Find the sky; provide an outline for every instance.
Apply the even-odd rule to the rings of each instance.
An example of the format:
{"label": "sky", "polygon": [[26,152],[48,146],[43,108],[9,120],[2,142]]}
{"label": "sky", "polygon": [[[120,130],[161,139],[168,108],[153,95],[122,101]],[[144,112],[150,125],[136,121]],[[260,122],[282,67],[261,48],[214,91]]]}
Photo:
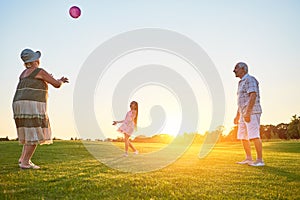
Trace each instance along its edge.
{"label": "sky", "polygon": [[[283,122],[288,123],[293,115],[300,115],[300,94],[299,89],[300,81],[299,77],[300,71],[300,4],[298,0],[276,1],[267,0],[241,1],[234,0],[222,1],[200,1],[194,0],[182,1],[176,0],[154,1],[122,0],[101,1],[95,0],[85,1],[81,0],[23,1],[0,1],[0,27],[1,31],[0,44],[0,58],[1,62],[0,71],[0,137],[17,138],[12,109],[12,101],[20,73],[25,69],[19,55],[23,49],[29,48],[42,51],[41,67],[58,78],[65,76],[69,78],[70,83],[63,85],[59,90],[49,86],[48,112],[53,133],[53,137],[65,139],[84,136],[78,132],[74,116],[74,89],[80,70],[93,51],[104,42],[117,35],[133,30],[145,28],[158,28],[174,31],[186,36],[201,46],[214,64],[221,78],[225,95],[225,101],[220,102],[225,108],[224,125],[228,132],[233,125],[233,119],[236,113],[236,93],[238,80],[232,71],[236,62],[245,61],[249,67],[249,73],[257,78],[260,84],[261,101],[263,112],[261,119],[261,124],[277,124]],[[189,66],[175,56],[157,51],[143,51],[133,53],[114,62],[105,75],[99,80],[94,96],[94,104],[97,122],[106,136],[114,138],[121,136],[111,124],[115,117],[112,111],[112,94],[119,80],[134,66],[147,64],[154,61],[171,66],[185,77],[186,81],[191,85],[198,101],[199,117],[198,133],[203,133],[208,129],[212,118],[210,92],[205,83],[204,79],[194,77],[193,72],[188,70]],[[164,108],[166,119],[162,133],[174,134],[178,129],[181,119],[180,114],[183,108],[175,94],[165,88],[158,85],[139,86],[133,91],[128,102],[118,102],[126,107],[133,98],[139,102],[139,127],[147,126],[160,118],[152,119],[150,115],[153,106],[158,105]],[[79,6],[82,12],[78,19],[74,19],[69,16],[68,9],[74,5]]]}

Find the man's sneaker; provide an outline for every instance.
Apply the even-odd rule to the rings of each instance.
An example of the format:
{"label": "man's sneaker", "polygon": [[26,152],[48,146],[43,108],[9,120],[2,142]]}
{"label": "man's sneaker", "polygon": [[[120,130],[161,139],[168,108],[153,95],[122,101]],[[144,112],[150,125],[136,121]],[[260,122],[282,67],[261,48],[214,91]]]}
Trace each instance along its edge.
{"label": "man's sneaker", "polygon": [[123,156],[124,157],[128,157],[128,153],[124,153]]}
{"label": "man's sneaker", "polygon": [[137,150],[133,153],[136,155],[140,154],[139,153],[139,151]]}
{"label": "man's sneaker", "polygon": [[248,165],[254,162],[251,160],[245,159],[245,160],[238,162],[235,163],[238,164],[243,164],[241,165],[245,164],[249,164]]}
{"label": "man's sneaker", "polygon": [[264,166],[265,166],[265,163],[262,161],[255,161],[257,162],[253,162],[247,165],[257,167]]}

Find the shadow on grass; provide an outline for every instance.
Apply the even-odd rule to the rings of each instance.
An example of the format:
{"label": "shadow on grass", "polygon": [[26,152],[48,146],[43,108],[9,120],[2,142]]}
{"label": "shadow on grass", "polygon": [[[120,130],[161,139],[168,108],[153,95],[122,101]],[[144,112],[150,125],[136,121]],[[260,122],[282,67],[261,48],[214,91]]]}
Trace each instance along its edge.
{"label": "shadow on grass", "polygon": [[293,181],[299,181],[300,179],[300,175],[292,172],[286,171],[277,167],[269,166],[266,166],[262,167],[256,167],[265,173],[271,173],[281,177],[287,178],[285,179],[290,182]]}
{"label": "shadow on grass", "polygon": [[265,143],[264,149],[266,149],[270,151],[278,152],[291,153],[300,153],[300,142],[298,141],[291,141],[289,142],[279,142]]}

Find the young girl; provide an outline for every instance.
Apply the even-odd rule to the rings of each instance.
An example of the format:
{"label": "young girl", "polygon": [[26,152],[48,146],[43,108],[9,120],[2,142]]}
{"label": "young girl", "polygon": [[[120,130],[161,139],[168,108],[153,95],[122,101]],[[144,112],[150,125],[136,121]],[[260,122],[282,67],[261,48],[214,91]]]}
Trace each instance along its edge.
{"label": "young girl", "polygon": [[115,125],[118,123],[122,123],[122,124],[118,129],[118,131],[124,134],[125,146],[125,152],[124,156],[128,157],[128,147],[129,147],[136,153],[134,154],[138,154],[138,152],[134,146],[131,143],[129,139],[129,138],[132,134],[134,130],[136,130],[137,125],[138,111],[138,104],[136,101],[132,101],[130,104],[130,108],[131,110],[127,112],[125,119],[126,120],[118,121],[113,121],[113,125]]}

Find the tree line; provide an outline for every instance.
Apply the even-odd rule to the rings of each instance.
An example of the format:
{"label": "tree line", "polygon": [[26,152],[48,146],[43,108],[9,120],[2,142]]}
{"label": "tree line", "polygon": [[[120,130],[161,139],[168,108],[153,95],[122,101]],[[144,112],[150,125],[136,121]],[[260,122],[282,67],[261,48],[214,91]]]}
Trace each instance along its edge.
{"label": "tree line", "polygon": [[[276,139],[282,139],[286,140],[293,139],[300,139],[300,116],[294,115],[291,119],[290,123],[280,123],[276,125],[260,125],[260,134],[261,138],[265,140]],[[220,126],[211,132],[207,131],[204,135],[197,133],[185,133],[176,137],[177,142],[184,142],[185,140],[190,141],[191,138],[194,143],[202,143],[209,134],[212,142],[217,141],[212,138],[218,138],[218,142],[231,142],[238,141],[237,136],[238,126],[233,126],[228,134],[224,133],[224,126]],[[136,137],[131,140],[135,142],[156,143],[170,143],[175,137],[165,134],[157,134],[150,137],[148,137],[141,135]],[[125,138],[121,137],[116,138],[118,139],[109,139],[106,141],[115,142],[123,142]]]}
{"label": "tree line", "polygon": [[[285,140],[292,139],[300,139],[300,116],[294,115],[291,119],[290,123],[280,123],[276,125],[261,125],[260,128],[260,135],[262,139],[287,139]],[[234,126],[229,133],[230,134],[225,135],[221,134],[220,140],[223,141],[236,141],[238,127]],[[222,129],[218,131],[222,132]]]}
{"label": "tree line", "polygon": [[[280,123],[276,125],[260,125],[260,135],[262,139],[283,139],[287,140],[292,139],[300,139],[300,116],[294,115],[291,119],[290,123]],[[205,135],[201,135],[197,133],[185,133],[181,136],[177,136],[178,141],[186,140],[191,137],[193,137],[195,142],[203,142],[204,139],[208,134],[215,135],[215,137],[219,137],[219,142],[228,142],[237,141],[237,135],[238,127],[236,126],[232,127],[232,128],[228,134],[224,134],[224,127],[220,125],[217,129],[211,132],[206,131]],[[141,135],[136,137],[131,141],[140,142],[168,143],[174,140],[172,136],[165,134],[158,134],[148,137]],[[103,140],[98,140],[96,141],[111,142],[124,142],[124,137],[119,137],[115,139],[107,138]],[[0,141],[7,141],[11,140],[7,137],[3,138],[0,138]],[[71,138],[71,140],[83,140],[75,138]],[[57,138],[53,138],[53,140],[61,140]],[[18,139],[12,139],[17,141]],[[90,140],[89,138],[85,140]]]}

